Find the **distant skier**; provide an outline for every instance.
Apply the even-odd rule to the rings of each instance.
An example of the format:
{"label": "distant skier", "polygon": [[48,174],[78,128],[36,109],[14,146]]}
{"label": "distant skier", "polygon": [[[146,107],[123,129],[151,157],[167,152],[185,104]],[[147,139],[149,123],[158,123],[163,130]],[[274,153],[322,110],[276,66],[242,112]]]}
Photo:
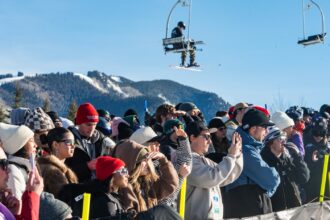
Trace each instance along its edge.
{"label": "distant skier", "polygon": [[[172,38],[181,37],[185,35],[183,33],[186,27],[183,21],[179,21],[176,27],[172,30],[171,35]],[[194,42],[190,42],[189,48],[190,60],[190,64],[186,67],[199,67],[199,66],[195,61],[195,53],[196,47],[194,46]],[[185,50],[181,52],[181,66],[185,66],[185,59],[186,61],[187,51]],[[187,48],[187,44],[185,42],[184,46],[182,43],[175,43],[174,45],[173,43],[173,48],[178,49]]]}

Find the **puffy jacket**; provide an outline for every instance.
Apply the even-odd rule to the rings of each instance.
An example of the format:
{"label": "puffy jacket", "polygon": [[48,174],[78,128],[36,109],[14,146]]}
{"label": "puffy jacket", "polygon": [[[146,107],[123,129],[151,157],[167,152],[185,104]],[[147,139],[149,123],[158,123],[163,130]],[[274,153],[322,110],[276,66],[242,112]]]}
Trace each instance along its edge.
{"label": "puffy jacket", "polygon": [[236,158],[231,156],[227,156],[218,164],[196,153],[192,153],[193,157],[193,164],[191,173],[187,179],[186,205],[185,214],[185,218],[190,220],[211,219],[222,219],[223,215],[223,205],[220,188],[221,187],[231,183],[238,178],[242,171],[243,167],[243,159],[242,155]]}
{"label": "puffy jacket", "polygon": [[239,178],[234,182],[226,187],[226,201],[224,209],[224,216],[227,218],[240,218],[273,212],[270,198],[275,192],[280,182],[280,178],[275,168],[269,167],[267,163],[261,158],[260,152],[263,148],[263,144],[257,141],[251,136],[239,127],[238,126],[237,132],[241,135],[243,144],[243,151],[244,165],[243,170]]}
{"label": "puffy jacket", "polygon": [[241,136],[243,144],[243,149],[242,147],[244,162],[244,167],[242,173],[238,179],[227,187],[227,190],[233,189],[239,186],[249,184],[254,184],[258,185],[268,193],[266,194],[270,197],[274,194],[280,182],[280,178],[278,173],[275,168],[269,166],[261,157],[260,152],[264,146],[261,142],[257,141],[247,133],[238,127],[237,131]]}

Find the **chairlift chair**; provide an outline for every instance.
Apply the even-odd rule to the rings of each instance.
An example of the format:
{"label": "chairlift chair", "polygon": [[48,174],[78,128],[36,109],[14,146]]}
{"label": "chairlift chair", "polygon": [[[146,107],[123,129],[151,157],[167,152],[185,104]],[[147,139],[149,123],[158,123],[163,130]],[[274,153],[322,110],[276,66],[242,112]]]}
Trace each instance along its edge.
{"label": "chairlift chair", "polygon": [[302,4],[303,22],[303,31],[304,39],[298,41],[297,43],[304,46],[307,46],[319,43],[324,43],[325,38],[326,34],[324,30],[324,17],[322,9],[320,7],[315,1],[311,0],[310,1],[311,3],[317,7],[320,12],[322,21],[322,32],[321,34],[317,34],[306,37],[305,36],[305,13],[304,4],[304,0],[302,0]]}

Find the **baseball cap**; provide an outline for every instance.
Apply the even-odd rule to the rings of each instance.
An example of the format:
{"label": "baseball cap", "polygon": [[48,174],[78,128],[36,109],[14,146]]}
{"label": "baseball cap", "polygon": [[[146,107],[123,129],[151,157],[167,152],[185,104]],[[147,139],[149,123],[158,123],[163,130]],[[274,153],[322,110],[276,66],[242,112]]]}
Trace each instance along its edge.
{"label": "baseball cap", "polygon": [[254,126],[258,126],[265,127],[276,125],[271,121],[270,121],[269,117],[266,116],[266,114],[259,110],[252,108],[245,113],[242,120],[242,127],[244,130],[248,130],[250,128]]}
{"label": "baseball cap", "polygon": [[247,103],[241,102],[239,103],[237,103],[234,107],[234,111],[236,111],[240,109],[243,109],[249,107]]}
{"label": "baseball cap", "polygon": [[192,135],[196,136],[200,135],[201,132],[206,130],[212,133],[216,132],[218,130],[215,128],[208,128],[205,124],[204,122],[200,121],[195,121],[190,123],[189,123],[186,128],[186,130],[185,130],[188,136]]}

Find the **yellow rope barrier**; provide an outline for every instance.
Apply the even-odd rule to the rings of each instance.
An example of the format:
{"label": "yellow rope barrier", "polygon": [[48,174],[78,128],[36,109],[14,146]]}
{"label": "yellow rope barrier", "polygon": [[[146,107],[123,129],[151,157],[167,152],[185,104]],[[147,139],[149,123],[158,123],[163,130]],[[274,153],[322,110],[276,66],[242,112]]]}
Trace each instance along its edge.
{"label": "yellow rope barrier", "polygon": [[83,204],[82,219],[83,220],[87,220],[89,219],[90,205],[91,194],[89,193],[84,193]]}
{"label": "yellow rope barrier", "polygon": [[180,215],[183,220],[184,218],[185,211],[185,207],[186,191],[186,178],[184,178],[181,189],[180,196],[180,206],[179,215]]}
{"label": "yellow rope barrier", "polygon": [[322,175],[322,179],[320,192],[320,196],[319,201],[322,202],[324,201],[325,186],[326,184],[326,177],[328,169],[329,156],[328,154],[324,156],[324,162]]}

